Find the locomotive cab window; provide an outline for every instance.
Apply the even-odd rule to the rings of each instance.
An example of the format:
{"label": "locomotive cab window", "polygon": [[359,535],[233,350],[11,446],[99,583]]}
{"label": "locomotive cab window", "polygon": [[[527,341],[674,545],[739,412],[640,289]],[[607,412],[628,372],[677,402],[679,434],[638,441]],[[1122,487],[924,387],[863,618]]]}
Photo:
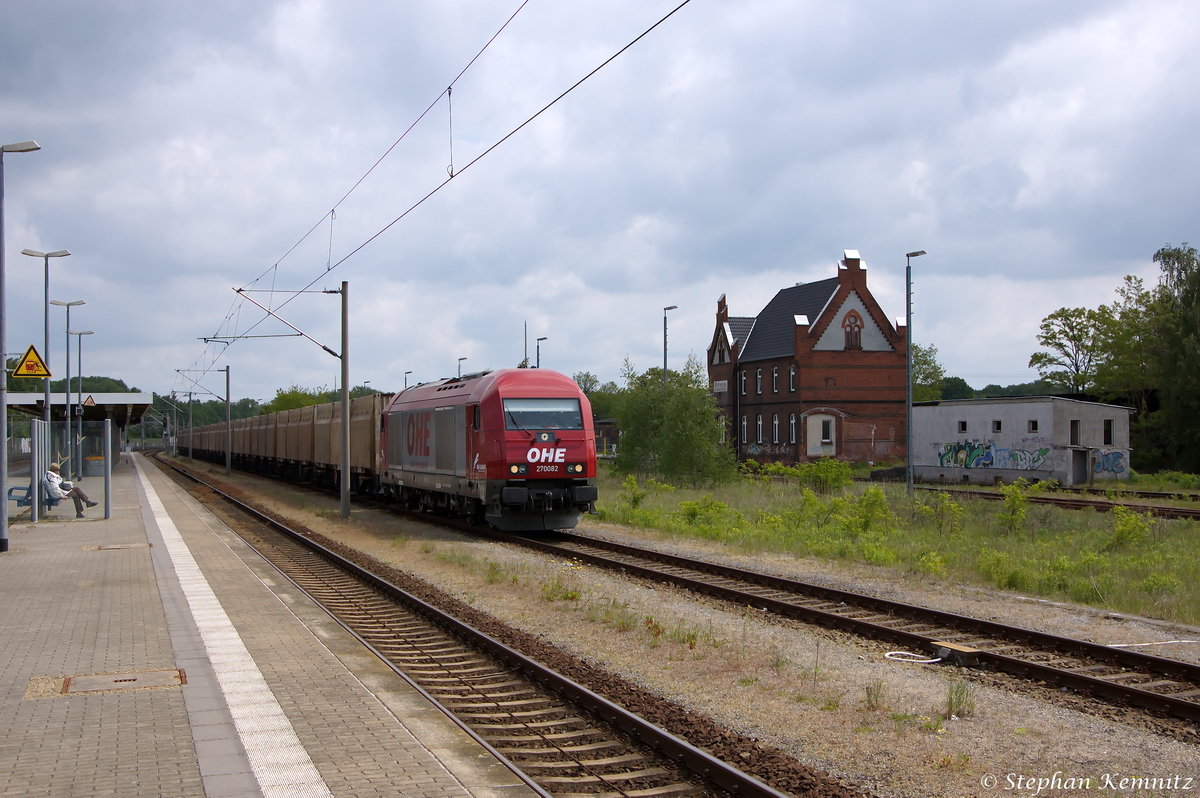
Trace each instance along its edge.
{"label": "locomotive cab window", "polygon": [[481,415],[479,405],[471,405],[467,407],[472,421],[472,429],[478,432],[481,428]]}
{"label": "locomotive cab window", "polygon": [[503,399],[503,406],[506,426],[507,430],[583,430],[583,422],[579,399],[575,398],[556,398],[520,399]]}

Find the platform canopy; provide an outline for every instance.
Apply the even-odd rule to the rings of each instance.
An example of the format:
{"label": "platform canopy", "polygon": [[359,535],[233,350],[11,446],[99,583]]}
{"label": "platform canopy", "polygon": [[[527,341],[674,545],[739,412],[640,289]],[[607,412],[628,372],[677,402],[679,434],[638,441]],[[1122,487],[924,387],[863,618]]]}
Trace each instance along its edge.
{"label": "platform canopy", "polygon": [[[138,423],[149,409],[153,401],[153,393],[85,393],[83,395],[83,421],[102,421],[109,418],[119,426]],[[19,393],[9,392],[7,396],[7,404],[12,409],[36,418],[43,416],[45,393]],[[68,398],[61,392],[50,394],[51,420],[60,422],[67,418],[65,404]],[[71,392],[69,400],[72,408],[78,403],[76,392]],[[76,420],[73,411],[70,419]]]}

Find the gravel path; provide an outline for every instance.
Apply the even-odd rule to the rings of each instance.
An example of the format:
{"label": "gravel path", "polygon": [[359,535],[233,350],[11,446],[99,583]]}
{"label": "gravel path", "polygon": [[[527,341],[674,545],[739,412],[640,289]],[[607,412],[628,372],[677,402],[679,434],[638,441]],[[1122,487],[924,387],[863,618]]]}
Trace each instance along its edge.
{"label": "gravel path", "polygon": [[[476,608],[741,733],[792,754],[802,762],[881,796],[1160,795],[1182,790],[1137,789],[1123,778],[1193,779],[1192,790],[1200,793],[1200,749],[1194,724],[1154,721],[1139,713],[1105,712],[1119,721],[1097,716],[1096,705],[1079,697],[970,670],[894,662],[880,644],[738,608],[672,588],[631,579],[370,510],[357,510],[349,523],[337,519],[337,500],[239,475],[235,486],[269,509],[428,582]],[[1198,630],[932,581],[927,577],[764,554],[747,555],[704,543],[663,539],[653,533],[586,523],[580,531],[836,586],[1110,644],[1200,638]],[[1155,646],[1155,654],[1196,661],[1200,644]],[[1037,779],[1055,779],[1060,781],[1038,787]]]}

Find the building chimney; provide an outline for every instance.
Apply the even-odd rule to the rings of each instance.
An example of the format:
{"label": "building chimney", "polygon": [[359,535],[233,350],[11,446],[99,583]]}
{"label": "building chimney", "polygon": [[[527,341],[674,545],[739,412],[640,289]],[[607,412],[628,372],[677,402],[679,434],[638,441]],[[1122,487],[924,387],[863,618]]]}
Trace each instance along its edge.
{"label": "building chimney", "polygon": [[725,294],[722,294],[719,298],[717,304],[717,310],[716,319],[719,324],[727,322],[729,317]]}

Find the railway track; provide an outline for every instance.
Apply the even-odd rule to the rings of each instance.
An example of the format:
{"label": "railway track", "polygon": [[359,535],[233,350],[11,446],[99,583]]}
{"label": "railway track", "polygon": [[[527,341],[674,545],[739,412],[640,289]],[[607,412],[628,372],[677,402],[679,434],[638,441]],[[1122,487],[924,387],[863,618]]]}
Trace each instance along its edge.
{"label": "railway track", "polygon": [[[1107,512],[1118,506],[1140,513],[1147,513],[1155,517],[1170,519],[1200,519],[1200,509],[1183,508],[1146,504],[1136,504],[1105,499],[1092,499],[1041,494],[1027,497],[1030,503],[1048,505],[1071,509],[1091,509],[1101,512]],[[1001,502],[1005,497],[998,492],[982,490],[968,490],[938,486],[914,486],[919,490],[944,492],[956,497],[981,499]],[[1143,498],[1157,498],[1170,499],[1185,498],[1174,494],[1155,494],[1151,492],[1143,492],[1135,494]]]}
{"label": "railway track", "polygon": [[[475,535],[483,536],[664,583],[826,627],[894,643],[941,657],[949,663],[990,669],[1095,695],[1106,699],[1195,722],[1200,721],[1200,666],[1175,660],[912,605],[563,532],[544,539],[519,536],[432,515],[401,510],[387,503],[378,506]],[[978,491],[955,491],[973,496],[986,495]]]}
{"label": "railway track", "polygon": [[879,598],[569,533],[557,533],[553,540],[538,540],[487,530],[481,534],[564,558],[574,559],[765,610],[784,616],[894,643],[931,654],[953,664],[987,668],[1050,683],[1193,721],[1200,721],[1200,667],[1193,664]]}
{"label": "railway track", "polygon": [[[476,629],[182,469],[159,460],[162,465],[209,490],[263,526],[241,534],[248,543],[404,678],[525,779],[539,794],[559,798],[670,798],[726,792],[759,798],[786,798],[784,794]],[[834,789],[833,794],[848,795],[849,791]]]}

